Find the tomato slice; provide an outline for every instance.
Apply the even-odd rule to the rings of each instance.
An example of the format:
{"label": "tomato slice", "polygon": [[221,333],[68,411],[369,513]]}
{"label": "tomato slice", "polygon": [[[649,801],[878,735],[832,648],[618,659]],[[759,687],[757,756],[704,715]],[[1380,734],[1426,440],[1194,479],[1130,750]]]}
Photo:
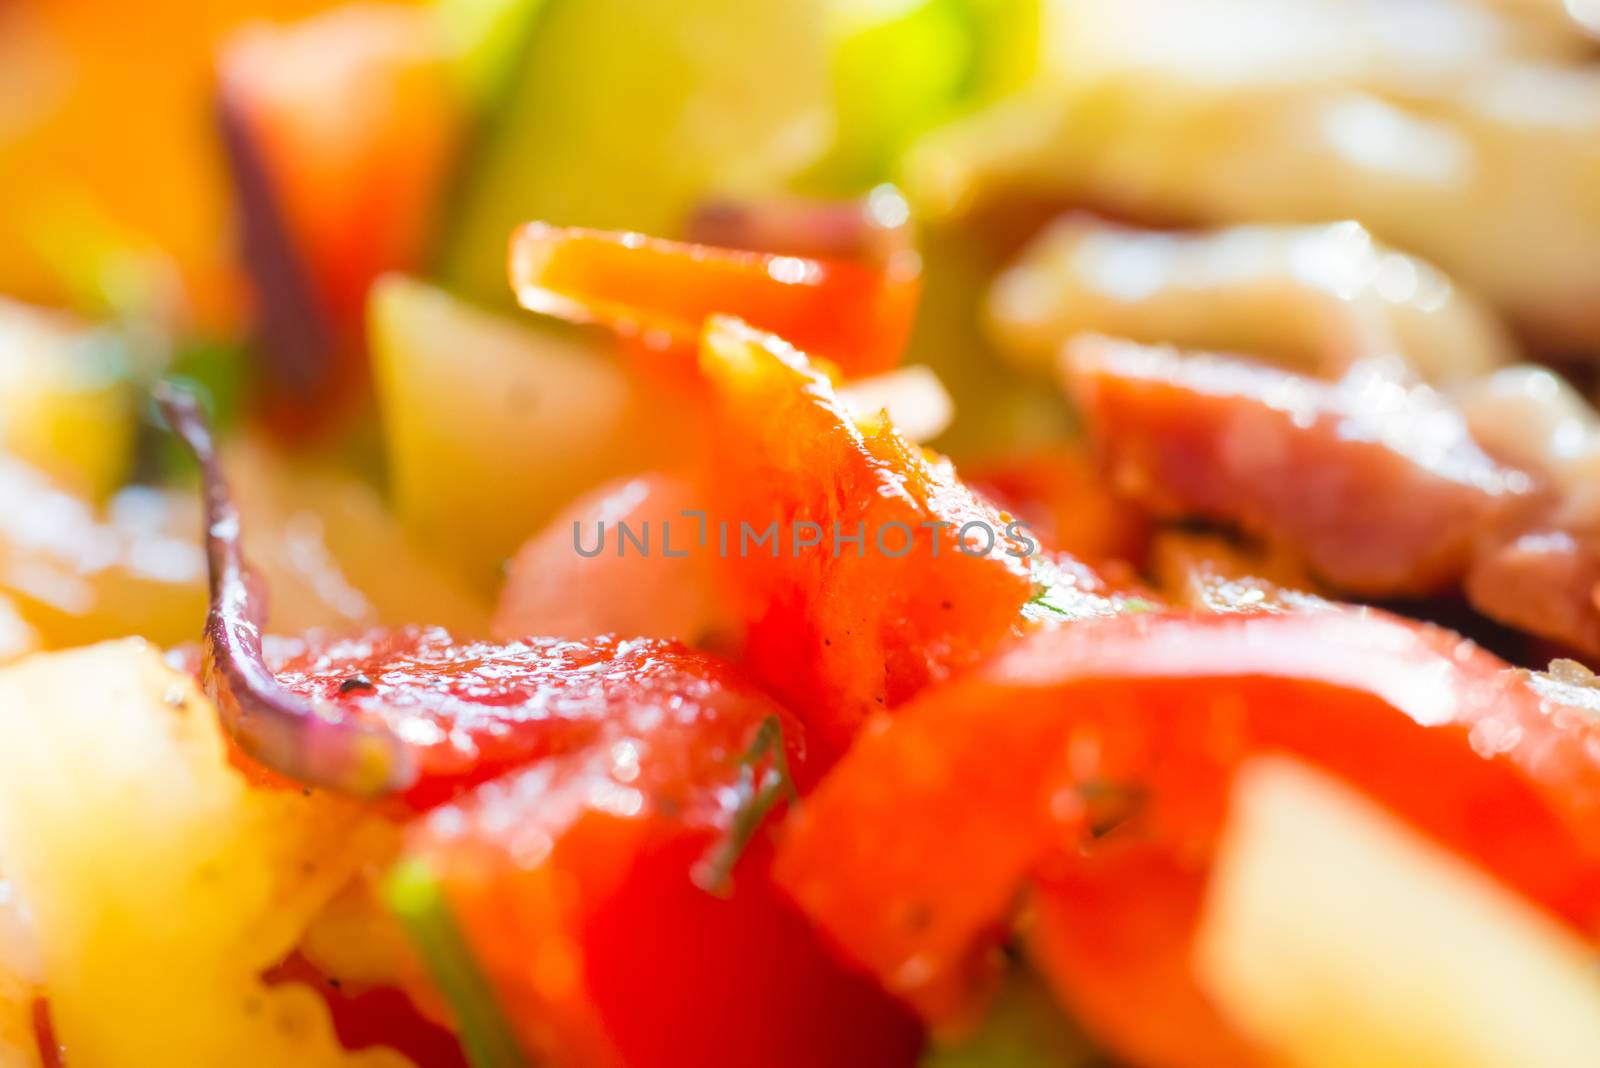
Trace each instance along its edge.
{"label": "tomato slice", "polygon": [[[681,639],[707,648],[732,629],[716,586],[711,554],[691,551],[699,529],[693,511],[703,505],[692,480],[658,472],[648,472],[606,483],[573,502],[521,548],[510,562],[492,625],[496,637],[517,638],[526,635],[580,636],[611,633]],[[622,527],[642,539],[642,547],[630,552],[615,551],[622,543]]]}
{"label": "tomato slice", "polygon": [[721,852],[746,812],[749,786],[773,771],[773,756],[753,744],[767,722],[783,723],[787,757],[803,776],[807,756],[798,725],[756,691],[729,683],[714,701],[693,698],[656,705],[654,717],[634,716],[600,744],[496,780],[426,817],[415,827],[407,852],[438,879],[471,952],[525,1051],[542,1063],[649,1068],[693,1065],[910,1066],[922,1041],[914,1018],[867,979],[840,966],[769,877],[770,844],[758,834],[732,869],[731,890],[719,896],[705,890],[705,863]]}
{"label": "tomato slice", "polygon": [[903,703],[930,682],[975,662],[1013,630],[1033,589],[1028,555],[1039,548],[1004,514],[965,488],[949,463],[907,442],[885,422],[862,428],[842,407],[828,378],[786,342],[734,320],[719,317],[708,324],[700,365],[714,392],[708,552],[715,552],[732,603],[747,625],[744,655],[748,668],[800,715],[823,746],[840,751],[870,714]]}
{"label": "tomato slice", "polygon": [[1025,519],[1041,542],[1096,568],[1142,562],[1151,535],[1148,515],[1124,498],[1115,494],[1088,452],[1080,447],[1055,445],[992,458],[967,471],[968,481],[983,494]]}
{"label": "tomato slice", "polygon": [[1193,935],[1198,929],[1209,872],[1204,858],[1183,857],[1142,836],[1113,833],[1088,855],[1057,854],[1034,872],[1025,937],[1031,959],[1058,998],[1100,1043],[1131,1063],[1154,1068],[1264,1068],[1272,1062],[1232,1027],[1193,977]]}
{"label": "tomato slice", "polygon": [[325,974],[296,952],[266,975],[269,982],[296,982],[314,990],[325,1000],[336,1033],[345,1049],[357,1050],[375,1046],[386,1046],[429,1068],[468,1068],[468,1063],[453,1032],[422,1015],[403,990],[395,986],[349,987],[337,977]]}
{"label": "tomato slice", "polygon": [[[1584,933],[1600,933],[1600,721],[1560,692],[1529,687],[1526,676],[1456,635],[1375,612],[1331,609],[1314,613],[1246,616],[1134,615],[1034,632],[966,678],[927,693],[878,731],[864,734],[798,812],[778,862],[779,876],[816,923],[933,1021],[961,1016],[983,976],[974,966],[987,935],[1002,928],[1019,888],[1031,872],[1055,866],[1062,886],[1083,875],[1069,860],[1076,850],[1095,862],[1094,832],[1143,837],[1167,859],[1203,870],[1224,820],[1232,770],[1254,753],[1289,752],[1341,777]],[[1187,912],[1175,906],[1164,929],[1121,947],[1131,953],[1159,954],[1185,945]],[[1079,895],[1074,929],[1085,938],[1117,922],[1117,913],[1095,913],[1092,895]],[[1161,889],[1153,876],[1147,885],[1119,879],[1128,906]],[[1089,1018],[1085,1023],[1113,1040],[1125,1030]]]}
{"label": "tomato slice", "polygon": [[528,763],[581,750],[607,733],[662,716],[662,709],[690,707],[710,719],[745,699],[727,694],[732,670],[715,658],[668,641],[606,637],[580,640],[537,638],[504,643],[458,642],[439,628],[410,628],[312,644],[273,665],[279,682],[292,691],[334,708],[353,721],[382,721],[406,744],[417,766],[416,780],[403,795],[408,807],[425,810],[471,787]]}
{"label": "tomato slice", "polygon": [[339,7],[292,25],[251,24],[233,36],[218,59],[218,95],[223,137],[241,217],[244,263],[254,286],[273,426],[292,434],[327,429],[364,388],[366,370],[362,337],[367,290],[381,272],[418,269],[425,254],[429,226],[467,126],[466,110],[454,91],[449,53],[430,14],[398,5],[368,4]]}
{"label": "tomato slice", "polygon": [[684,243],[630,233],[554,227],[543,223],[528,223],[510,238],[509,279],[522,305],[532,311],[582,323],[598,323],[652,348],[674,350],[690,360],[706,317],[718,313],[732,314],[780,335],[811,354],[828,359],[850,375],[872,373],[894,366],[908,337],[919,288],[916,257],[893,259],[886,267],[836,258],[789,256]]}

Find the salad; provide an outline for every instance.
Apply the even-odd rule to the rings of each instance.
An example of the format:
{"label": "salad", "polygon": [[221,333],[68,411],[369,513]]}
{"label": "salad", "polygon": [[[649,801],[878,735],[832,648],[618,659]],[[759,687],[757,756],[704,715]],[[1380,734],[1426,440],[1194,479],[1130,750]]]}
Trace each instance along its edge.
{"label": "salad", "polygon": [[1600,513],[1600,5],[1579,0],[156,0],[16,0],[0,5],[0,1064],[0,1068],[515,1068],[1591,1068],[1600,1063]]}

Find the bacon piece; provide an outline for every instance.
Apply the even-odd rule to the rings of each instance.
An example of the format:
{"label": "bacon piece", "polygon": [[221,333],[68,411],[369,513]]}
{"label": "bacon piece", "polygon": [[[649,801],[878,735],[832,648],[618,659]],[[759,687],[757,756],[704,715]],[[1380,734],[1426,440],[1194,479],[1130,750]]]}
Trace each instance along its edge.
{"label": "bacon piece", "polygon": [[1166,530],[1154,539],[1150,555],[1150,569],[1158,589],[1174,603],[1211,614],[1280,613],[1329,610],[1336,606],[1310,591],[1314,585],[1297,560],[1248,551],[1219,536]]}
{"label": "bacon piece", "polygon": [[1466,581],[1466,596],[1476,610],[1495,620],[1591,654],[1600,655],[1600,492],[1600,420],[1586,399],[1560,376],[1543,367],[1516,365],[1472,382],[1454,396],[1475,439],[1493,454],[1537,474],[1550,493],[1478,553]]}
{"label": "bacon piece", "polygon": [[1337,383],[1328,383],[1235,359],[1086,337],[1069,344],[1060,364],[1064,380],[1082,411],[1115,487],[1161,514],[1219,519],[1298,551],[1321,578],[1356,593],[1379,596],[1420,595],[1450,587],[1466,574],[1476,537],[1533,489],[1528,475],[1495,462],[1474,443],[1459,415],[1429,388],[1405,384],[1365,365]]}
{"label": "bacon piece", "polygon": [[1465,590],[1470,605],[1490,618],[1523,631],[1560,642],[1587,654],[1600,654],[1600,539],[1557,529],[1529,529],[1478,554],[1466,579]]}

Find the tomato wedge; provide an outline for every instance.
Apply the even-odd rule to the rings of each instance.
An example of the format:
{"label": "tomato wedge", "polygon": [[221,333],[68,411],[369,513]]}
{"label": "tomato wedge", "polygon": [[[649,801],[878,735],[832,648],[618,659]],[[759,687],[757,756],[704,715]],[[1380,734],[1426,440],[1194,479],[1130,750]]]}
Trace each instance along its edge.
{"label": "tomato wedge", "polygon": [[411,809],[428,809],[470,787],[532,762],[581,750],[631,720],[658,717],[662,708],[688,703],[712,718],[745,699],[725,696],[732,670],[715,658],[669,641],[607,637],[579,640],[540,638],[502,643],[460,642],[439,628],[410,628],[324,642],[315,642],[273,665],[282,686],[339,713],[350,722],[380,722],[405,743],[416,767],[415,779],[402,796]]}
{"label": "tomato wedge", "polygon": [[1033,589],[1028,556],[1039,548],[1013,520],[968,490],[947,462],[905,441],[885,420],[864,428],[842,407],[828,378],[791,345],[738,321],[719,317],[708,322],[700,364],[715,396],[708,494],[713,505],[707,551],[715,553],[734,608],[747,624],[744,657],[748,668],[803,718],[823,746],[842,751],[868,714],[903,703],[929,683],[974,662],[1012,632]]}
{"label": "tomato wedge", "polygon": [[367,290],[384,271],[418,269],[426,252],[429,227],[468,124],[466,110],[454,91],[449,53],[430,13],[398,4],[343,5],[291,26],[251,23],[237,32],[223,49],[218,66],[219,118],[239,212],[244,264],[253,287],[272,425],[291,434],[331,430],[365,390],[367,371],[362,333]]}
{"label": "tomato wedge", "polygon": [[990,499],[1027,520],[1040,542],[1096,568],[1142,563],[1150,537],[1150,521],[1146,513],[1122,497],[1117,496],[1096,467],[1093,457],[1081,447],[1054,445],[992,458],[966,471],[968,482]]}
{"label": "tomato wedge", "polygon": [[[800,727],[754,689],[726,680],[714,689],[641,708],[596,745],[504,777],[429,815],[415,827],[407,852],[435,878],[520,1047],[537,1063],[650,1068],[709,1065],[894,1067],[914,1065],[921,1039],[913,1017],[866,978],[837,965],[806,921],[769,879],[770,844],[758,833],[723,883],[709,868],[729,859],[726,847],[749,821],[753,784],[772,782],[774,741],[803,778],[808,757]],[[768,726],[782,724],[782,741]]]}
{"label": "tomato wedge", "polygon": [[[1077,956],[1105,963],[1117,954],[1087,954],[1084,941],[1118,925],[1120,912],[1095,912],[1097,900],[1136,906],[1160,890],[1161,878],[1108,877],[1117,893],[1095,892],[1096,832],[1144,839],[1157,850],[1157,870],[1187,867],[1202,874],[1224,819],[1231,772],[1249,756],[1270,750],[1296,755],[1349,782],[1582,932],[1600,933],[1600,719],[1572,695],[1541,686],[1455,634],[1371,611],[1330,609],[1314,613],[1198,617],[1166,613],[1116,617],[1032,633],[970,675],[931,691],[899,712],[881,731],[866,732],[797,813],[779,859],[778,875],[811,917],[848,952],[934,1021],[960,1018],[981,983],[980,949],[1004,924],[1021,885],[1035,871],[1062,888],[1087,880],[1048,940],[1046,965]],[[1181,901],[1162,912],[1164,926],[1123,924],[1140,937],[1116,945],[1121,973],[1185,946],[1190,912]],[[1113,1042],[1134,1027],[1127,1016],[1085,1022]],[[1117,975],[1086,969],[1080,980],[1091,988]],[[1146,1002],[1123,1005],[1123,1014],[1161,1012]]]}
{"label": "tomato wedge", "polygon": [[[371,634],[307,648],[274,665],[279,684],[354,723],[379,723],[406,744],[417,774],[402,801],[427,812],[411,826],[407,853],[440,887],[492,995],[478,998],[480,1014],[498,1002],[524,1055],[563,1064],[647,1066],[726,1064],[904,1066],[914,1065],[922,1034],[912,1015],[863,976],[842,967],[769,876],[772,849],[760,823],[778,797],[771,787],[809,788],[816,776],[802,727],[717,658],[652,639],[457,643],[438,628]],[[424,985],[416,996],[429,1003],[435,992]]]}
{"label": "tomato wedge", "polygon": [[344,1048],[354,1050],[383,1045],[405,1054],[413,1063],[434,1068],[470,1068],[456,1037],[448,1029],[423,1016],[404,991],[394,986],[352,986],[318,969],[297,952],[267,973],[268,982],[297,982],[317,992],[326,1003],[335,1031]]}
{"label": "tomato wedge", "polygon": [[782,336],[812,355],[830,360],[848,375],[873,373],[894,366],[908,336],[918,293],[920,267],[915,257],[891,259],[885,267],[835,258],[789,256],[684,243],[630,233],[555,227],[538,222],[525,224],[511,236],[509,278],[523,308],[575,322],[600,324],[649,347],[677,351],[691,359],[706,317],[718,313],[734,315]]}

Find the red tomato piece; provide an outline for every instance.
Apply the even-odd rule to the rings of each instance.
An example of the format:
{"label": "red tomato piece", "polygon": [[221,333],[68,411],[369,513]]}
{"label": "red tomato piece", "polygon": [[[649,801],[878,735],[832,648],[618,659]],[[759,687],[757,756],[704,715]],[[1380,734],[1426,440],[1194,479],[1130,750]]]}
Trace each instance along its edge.
{"label": "red tomato piece", "polygon": [[728,692],[733,671],[716,659],[668,641],[604,637],[587,640],[531,639],[506,643],[458,642],[438,628],[410,628],[314,644],[274,665],[279,682],[289,690],[327,704],[357,721],[382,721],[407,745],[417,763],[417,778],[404,797],[413,808],[428,808],[474,785],[531,762],[581,750],[604,735],[660,719],[664,709],[690,708],[710,719],[745,700]]}
{"label": "red tomato piece", "polygon": [[1227,1026],[1193,978],[1192,947],[1208,873],[1205,853],[1181,854],[1136,826],[1124,834],[1120,828],[1087,852],[1068,844],[1036,871],[1026,934],[1033,958],[1063,999],[1105,1045],[1133,1063],[1176,1068],[1232,1068],[1265,1062]]}
{"label": "red tomato piece", "polygon": [[[947,462],[902,439],[888,424],[863,428],[842,408],[828,379],[786,342],[724,317],[708,324],[700,364],[715,393],[710,474],[711,522],[727,526],[708,533],[735,610],[747,623],[745,661],[755,675],[798,713],[824,746],[842,751],[870,713],[902,704],[930,682],[976,662],[1014,629],[1033,588],[1027,556],[1038,544],[1022,541],[1012,519],[966,489]],[[749,540],[771,528],[776,537],[760,545]]]}
{"label": "red tomato piece", "polygon": [[440,883],[469,947],[525,1050],[540,1062],[600,1068],[759,1064],[773,1068],[888,1067],[914,1065],[921,1039],[913,1017],[867,979],[840,966],[768,876],[770,846],[758,835],[733,869],[730,895],[717,897],[696,885],[696,872],[736,825],[742,776],[771,769],[769,758],[753,759],[752,744],[767,719],[783,721],[789,761],[802,772],[807,758],[799,727],[756,691],[728,685],[718,701],[659,702],[652,717],[636,716],[604,743],[496,780],[424,818],[414,830],[409,848]]}
{"label": "red tomato piece", "polygon": [[335,976],[326,975],[296,953],[266,974],[268,983],[296,982],[315,990],[327,1003],[335,1032],[344,1048],[354,1050],[383,1045],[408,1056],[414,1063],[432,1068],[469,1068],[455,1034],[422,1014],[403,990],[393,986],[351,988]]}
{"label": "red tomato piece", "polygon": [[424,252],[431,212],[464,129],[466,114],[452,86],[447,44],[428,14],[403,5],[372,4],[330,11],[289,27],[254,26],[240,33],[223,52],[218,68],[224,105],[241,113],[261,154],[291,238],[328,310],[343,322],[360,322],[368,284],[383,271],[417,267]]}
{"label": "red tomato piece", "polygon": [[598,323],[651,347],[673,349],[691,359],[705,319],[716,313],[736,315],[777,334],[852,375],[884,370],[895,365],[908,335],[919,289],[917,260],[897,259],[884,268],[846,260],[777,255],[676,242],[637,234],[555,227],[531,222],[512,234],[509,265],[511,282],[521,304],[530,310],[582,323]]}
{"label": "red tomato piece", "polygon": [[274,422],[287,431],[304,432],[348,400],[362,386],[364,313],[368,287],[384,271],[416,269],[421,263],[436,207],[467,125],[467,112],[455,89],[447,44],[429,12],[396,3],[342,6],[290,26],[252,25],[238,32],[223,50],[218,62],[219,104],[244,236],[244,259],[256,291],[262,339],[268,355]]}
{"label": "red tomato piece", "polygon": [[716,585],[712,556],[698,545],[699,524],[691,512],[704,506],[691,480],[662,473],[649,473],[610,482],[577,499],[519,549],[510,566],[493,621],[494,636],[510,640],[531,634],[572,637],[609,633],[680,639],[700,647],[713,643],[733,628]]}
{"label": "red tomato piece", "polygon": [[[815,921],[851,954],[934,1020],[956,1017],[971,1004],[978,946],[1004,923],[1022,881],[1048,860],[1064,884],[1088,871],[1071,866],[1074,850],[1096,858],[1091,830],[1105,830],[1104,796],[1129,798],[1114,834],[1142,835],[1174,862],[1203,870],[1224,820],[1231,773],[1245,759],[1260,752],[1289,752],[1340,777],[1584,933],[1600,933],[1600,722],[1577,696],[1527,678],[1457,635],[1374,612],[1330,609],[1314,613],[1199,617],[1169,614],[1124,616],[1035,632],[963,679],[931,691],[876,732],[865,733],[798,812],[778,863],[779,877]],[[1164,955],[1185,944],[1191,918],[1179,901],[1163,930],[1129,946]],[[1077,934],[1119,929],[1121,913],[1094,914],[1078,899]],[[1128,1020],[1090,1018],[1085,1024],[1113,1042],[1136,1025]],[[1119,881],[1128,909],[1163,887]],[[1060,977],[1068,954],[1052,954],[1046,945],[1046,971]],[[1190,1035],[1200,1050],[1226,1038]],[[1153,955],[1145,963],[1157,976],[1165,965]]]}
{"label": "red tomato piece", "polygon": [[1087,855],[1069,856],[1061,852],[1035,872],[1026,937],[1032,961],[1059,997],[1100,1041],[1130,1063],[1152,1068],[1256,1068],[1271,1063],[1247,1040],[1237,1034],[1193,978],[1192,935],[1198,927],[1209,872],[1204,857],[1182,858],[1147,838],[1114,834]]}
{"label": "red tomato piece", "polygon": [[1143,559],[1149,537],[1149,518],[1131,502],[1114,494],[1087,451],[1071,446],[1054,446],[989,460],[966,471],[969,482],[983,494],[1027,521],[1033,534],[1046,545],[1097,568],[1117,561],[1137,566]]}

